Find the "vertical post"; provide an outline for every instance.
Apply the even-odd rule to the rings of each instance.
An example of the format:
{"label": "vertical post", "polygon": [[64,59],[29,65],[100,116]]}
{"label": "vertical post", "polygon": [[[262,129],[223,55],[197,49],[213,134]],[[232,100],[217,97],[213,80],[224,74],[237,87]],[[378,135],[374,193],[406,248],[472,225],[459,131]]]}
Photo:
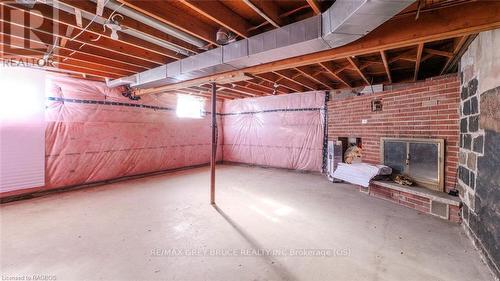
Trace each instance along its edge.
{"label": "vertical post", "polygon": [[212,146],[211,161],[211,165],[210,188],[210,203],[215,206],[215,167],[216,163],[217,143],[217,130],[216,107],[216,83],[212,82],[211,85],[212,94],[211,99],[211,109],[212,125],[211,123],[212,130],[211,135],[212,133],[212,138],[211,142]]}

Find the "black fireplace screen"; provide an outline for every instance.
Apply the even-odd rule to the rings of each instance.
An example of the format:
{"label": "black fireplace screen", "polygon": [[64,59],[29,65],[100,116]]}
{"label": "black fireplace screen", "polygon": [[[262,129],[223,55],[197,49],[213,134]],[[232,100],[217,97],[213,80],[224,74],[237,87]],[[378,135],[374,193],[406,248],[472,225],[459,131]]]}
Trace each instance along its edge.
{"label": "black fireplace screen", "polygon": [[381,142],[382,158],[384,164],[391,167],[394,173],[407,175],[413,179],[417,184],[434,190],[443,191],[443,169],[443,165],[444,141],[439,139],[410,139],[382,138]]}

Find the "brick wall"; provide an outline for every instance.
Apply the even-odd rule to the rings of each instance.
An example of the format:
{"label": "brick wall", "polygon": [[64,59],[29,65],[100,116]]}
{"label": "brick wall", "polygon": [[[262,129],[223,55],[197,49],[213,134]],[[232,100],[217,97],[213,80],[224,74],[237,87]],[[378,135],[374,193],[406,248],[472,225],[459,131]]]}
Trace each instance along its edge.
{"label": "brick wall", "polygon": [[[328,131],[329,139],[335,139],[339,137],[362,137],[363,153],[363,161],[370,163],[380,163],[380,137],[420,138],[436,138],[445,139],[445,187],[446,191],[454,188],[456,180],[459,144],[459,124],[460,82],[456,74],[436,77],[415,83],[394,85],[388,87],[383,92],[359,96],[347,95],[333,95],[328,103]],[[375,99],[380,99],[382,103],[382,111],[371,112],[371,101]],[[362,119],[366,119],[367,123],[362,125]]]}

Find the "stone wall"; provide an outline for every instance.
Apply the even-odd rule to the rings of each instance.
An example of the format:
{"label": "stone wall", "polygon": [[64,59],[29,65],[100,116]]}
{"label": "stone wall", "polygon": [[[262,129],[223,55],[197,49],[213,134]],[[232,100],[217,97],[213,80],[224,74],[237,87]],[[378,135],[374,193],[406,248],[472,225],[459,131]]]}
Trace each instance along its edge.
{"label": "stone wall", "polygon": [[479,248],[483,251],[487,261],[496,275],[500,277],[500,135],[500,29],[479,34],[462,57],[460,69],[461,70],[460,139],[458,185],[460,196],[464,204],[462,211],[464,225],[469,232]]}

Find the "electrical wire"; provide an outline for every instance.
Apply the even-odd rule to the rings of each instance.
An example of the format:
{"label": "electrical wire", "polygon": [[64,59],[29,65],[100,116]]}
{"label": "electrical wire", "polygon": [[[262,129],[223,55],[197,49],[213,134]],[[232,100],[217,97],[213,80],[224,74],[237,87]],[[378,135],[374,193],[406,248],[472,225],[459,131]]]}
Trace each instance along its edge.
{"label": "electrical wire", "polygon": [[[68,40],[69,42],[73,41],[86,31],[87,31],[91,24],[94,23],[98,16],[99,15],[95,14],[91,21],[76,35]],[[54,44],[53,43],[53,48],[45,55],[48,57],[52,56],[55,50],[61,47],[61,46]],[[116,11],[121,8],[124,4],[123,2],[120,6],[113,10],[113,11],[108,18],[109,21],[114,14],[115,16]],[[95,42],[99,40],[102,36],[103,35],[99,35],[96,39],[92,40],[91,38],[91,41]],[[84,43],[78,48],[80,49],[86,45],[86,43]],[[106,0],[103,6],[107,6],[105,5],[111,0]],[[72,56],[75,52],[73,52],[68,56]],[[123,20],[123,16],[120,15],[122,18]],[[104,33],[105,31],[105,26],[104,28]]]}

